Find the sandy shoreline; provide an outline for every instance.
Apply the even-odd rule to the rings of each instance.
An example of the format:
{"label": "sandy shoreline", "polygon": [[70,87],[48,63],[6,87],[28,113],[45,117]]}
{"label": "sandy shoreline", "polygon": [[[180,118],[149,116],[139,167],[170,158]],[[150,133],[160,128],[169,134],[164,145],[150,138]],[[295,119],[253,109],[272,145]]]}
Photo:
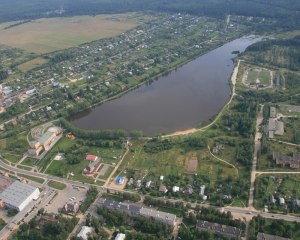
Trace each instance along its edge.
{"label": "sandy shoreline", "polygon": [[236,85],[238,72],[241,60],[238,60],[236,65],[235,66],[231,76],[232,92],[230,99],[224,106],[215,119],[209,124],[201,128],[197,129],[198,128],[193,128],[181,131],[177,131],[173,133],[162,136],[164,138],[179,136],[187,135],[192,134],[196,132],[202,131],[212,126],[219,118],[221,116],[224,109],[224,108],[230,104],[235,94],[235,87]]}

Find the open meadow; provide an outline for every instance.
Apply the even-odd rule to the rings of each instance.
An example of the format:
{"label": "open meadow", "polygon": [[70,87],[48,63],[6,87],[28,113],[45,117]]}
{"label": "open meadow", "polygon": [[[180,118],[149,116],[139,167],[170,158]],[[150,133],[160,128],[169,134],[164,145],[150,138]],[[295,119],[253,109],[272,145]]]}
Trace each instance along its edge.
{"label": "open meadow", "polygon": [[27,52],[31,52],[41,54],[55,51],[76,46],[86,42],[115,36],[135,27],[146,20],[149,17],[142,16],[135,13],[129,13],[127,14],[107,15],[85,16],[81,16],[61,18],[41,19],[35,20],[14,26],[15,22],[0,24],[0,43],[10,46],[26,50]]}

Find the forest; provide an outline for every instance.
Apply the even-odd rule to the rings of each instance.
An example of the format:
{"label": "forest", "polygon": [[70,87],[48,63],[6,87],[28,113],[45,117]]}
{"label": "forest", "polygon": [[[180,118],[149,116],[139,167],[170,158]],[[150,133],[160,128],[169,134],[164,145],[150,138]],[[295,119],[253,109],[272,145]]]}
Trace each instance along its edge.
{"label": "forest", "polygon": [[300,2],[296,0],[275,0],[271,1],[261,0],[240,0],[238,1],[226,0],[154,0],[150,1],[146,0],[70,0],[54,0],[50,1],[44,0],[32,0],[28,1],[16,0],[1,0],[0,18],[0,22],[25,19],[34,19],[44,17],[83,15],[89,15],[105,13],[116,13],[145,11],[168,12],[180,12],[198,15],[203,15],[222,18],[227,14],[250,16],[275,18],[280,19],[285,19],[285,21],[281,21],[281,25],[289,28],[298,27],[300,18],[297,13],[300,9]]}

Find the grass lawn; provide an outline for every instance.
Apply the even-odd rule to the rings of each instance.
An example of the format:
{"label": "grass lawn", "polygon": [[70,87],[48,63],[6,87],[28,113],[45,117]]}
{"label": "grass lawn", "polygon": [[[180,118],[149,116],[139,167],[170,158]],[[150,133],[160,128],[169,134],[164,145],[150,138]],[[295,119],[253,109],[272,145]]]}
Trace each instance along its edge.
{"label": "grass lawn", "polygon": [[50,180],[52,181],[49,181],[47,185],[53,188],[60,190],[62,190],[66,188],[66,185],[63,183],[58,182],[54,181]]}
{"label": "grass lawn", "polygon": [[24,72],[28,71],[32,69],[48,62],[48,60],[44,58],[40,57],[33,59],[24,63],[20,65],[18,65],[18,69],[22,71],[23,72]]}
{"label": "grass lawn", "polygon": [[174,214],[178,217],[182,217],[182,211],[174,208],[160,207],[159,206],[158,210],[164,212],[172,214]]}
{"label": "grass lawn", "polygon": [[271,76],[270,71],[264,70],[262,70],[259,75],[259,79],[261,84],[268,85],[270,84],[271,80]]}
{"label": "grass lawn", "polygon": [[134,142],[133,147],[129,154],[125,158],[120,168],[121,170],[129,169],[133,169],[136,171],[145,171],[154,174],[158,176],[162,175],[166,176],[171,175],[180,175],[190,174],[187,169],[189,160],[193,156],[197,156],[198,162],[198,166],[196,170],[197,173],[203,175],[209,175],[213,183],[219,176],[217,176],[220,169],[222,170],[221,177],[225,179],[229,176],[236,178],[236,173],[234,169],[229,166],[222,163],[211,156],[207,148],[199,149],[195,149],[185,152],[185,150],[179,147],[175,147],[169,150],[163,151],[157,153],[151,154],[144,151],[144,144],[140,142]]}
{"label": "grass lawn", "polygon": [[129,13],[125,14],[107,15],[85,16],[81,16],[58,18],[51,18],[39,19],[8,29],[4,30],[0,28],[0,43],[14,47],[23,49],[28,52],[41,53],[51,52],[76,46],[86,42],[90,42],[98,39],[112,37],[135,27],[150,18],[149,17],[140,15],[135,13]]}
{"label": "grass lawn", "polygon": [[14,155],[22,155],[28,150],[29,146],[27,142],[27,133],[24,132],[24,133],[19,134],[0,141],[0,153],[7,152],[8,152]]}
{"label": "grass lawn", "polygon": [[2,157],[9,161],[14,163],[18,162],[21,158],[22,157],[21,155],[17,155],[9,153],[7,153],[3,152],[2,154],[1,152]]}
{"label": "grass lawn", "polygon": [[258,71],[256,71],[252,69],[251,68],[248,72],[248,74],[247,81],[251,84],[256,84],[256,81],[258,77]]}
{"label": "grass lawn", "polygon": [[22,165],[32,166],[31,167],[35,165],[35,163],[39,160],[32,158],[28,158],[28,156],[22,163]]}
{"label": "grass lawn", "polygon": [[0,232],[1,230],[6,224],[4,220],[0,218]]}
{"label": "grass lawn", "polygon": [[18,174],[19,177],[21,177],[34,181],[42,184],[43,182],[44,184],[44,179],[40,178],[27,175],[22,174]]}
{"label": "grass lawn", "polygon": [[[75,144],[79,144],[82,146],[86,147],[86,154],[93,154],[101,157],[102,161],[110,164],[118,161],[113,157],[119,157],[124,153],[124,149],[120,148],[106,148],[94,146],[85,146],[80,139],[70,140],[72,139],[62,138],[53,148],[47,155],[43,161],[45,166],[45,162],[50,162],[52,158],[56,155],[57,152],[63,153],[67,153],[71,148]],[[74,175],[71,179],[83,182],[94,183],[94,179],[90,177],[87,177],[81,174],[83,170],[89,163],[89,161],[82,159],[80,163],[71,165],[64,160],[57,161],[53,161],[46,171],[46,173],[56,176],[63,177],[67,177],[67,174],[72,172]],[[105,175],[103,179],[106,179],[112,171],[113,168],[109,168]]]}
{"label": "grass lawn", "polygon": [[25,166],[18,165],[17,168],[29,171],[33,168]]}

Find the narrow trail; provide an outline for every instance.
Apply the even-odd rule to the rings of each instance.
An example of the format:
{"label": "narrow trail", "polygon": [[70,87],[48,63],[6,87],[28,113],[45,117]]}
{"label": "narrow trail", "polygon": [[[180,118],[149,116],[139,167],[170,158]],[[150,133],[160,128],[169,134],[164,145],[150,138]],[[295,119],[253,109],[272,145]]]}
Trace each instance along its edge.
{"label": "narrow trail", "polygon": [[208,145],[208,149],[211,155],[212,156],[216,159],[230,166],[235,169],[238,177],[239,177],[239,172],[235,165],[232,164],[228,162],[227,161],[220,158],[214,155],[211,151],[210,147]]}

